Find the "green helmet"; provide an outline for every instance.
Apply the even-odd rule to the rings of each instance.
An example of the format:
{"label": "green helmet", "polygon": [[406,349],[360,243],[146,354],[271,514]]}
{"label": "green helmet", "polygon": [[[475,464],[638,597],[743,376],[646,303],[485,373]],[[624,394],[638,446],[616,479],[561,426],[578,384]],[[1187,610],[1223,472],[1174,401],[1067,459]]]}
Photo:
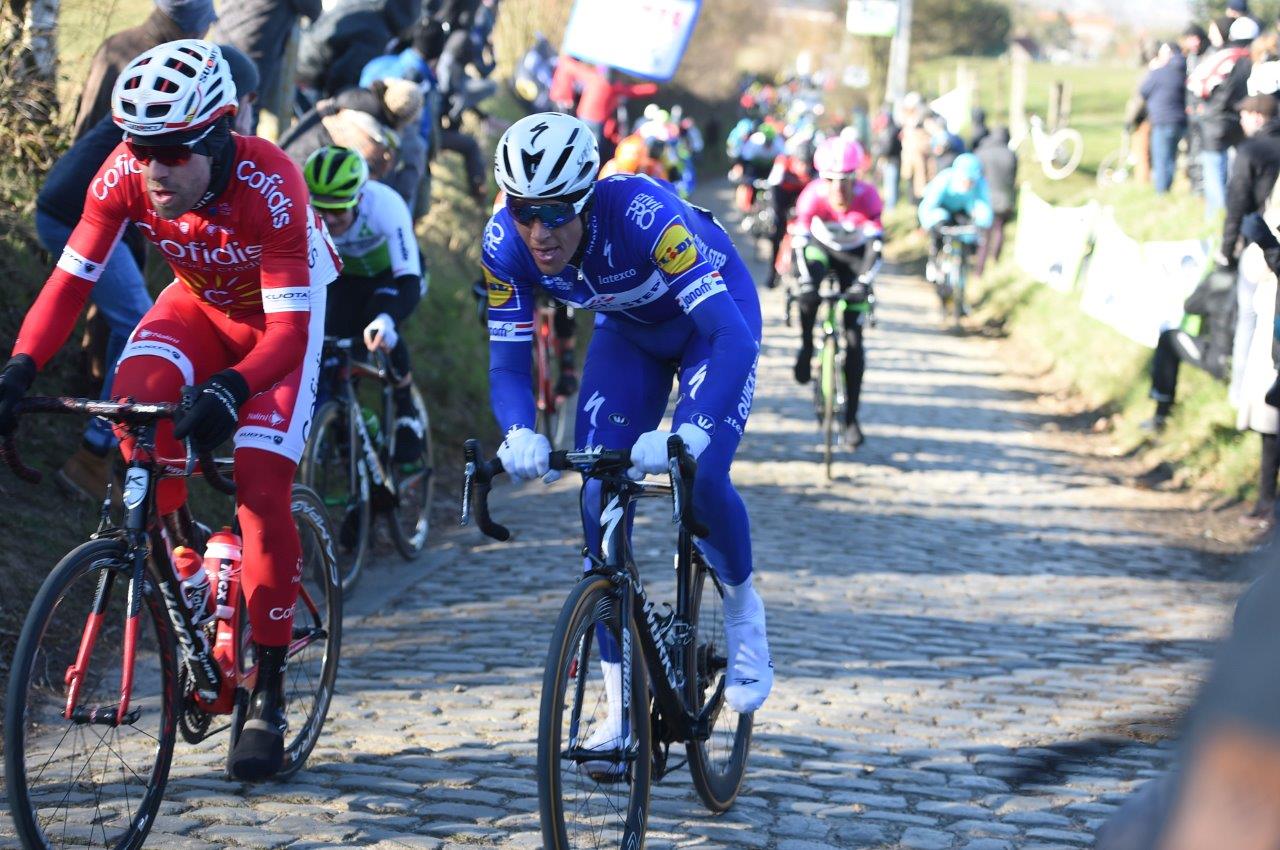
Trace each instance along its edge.
{"label": "green helmet", "polygon": [[311,205],[318,209],[340,210],[353,208],[358,201],[361,189],[369,177],[368,165],[360,153],[350,148],[335,146],[324,146],[313,152],[304,163],[303,173],[311,195]]}

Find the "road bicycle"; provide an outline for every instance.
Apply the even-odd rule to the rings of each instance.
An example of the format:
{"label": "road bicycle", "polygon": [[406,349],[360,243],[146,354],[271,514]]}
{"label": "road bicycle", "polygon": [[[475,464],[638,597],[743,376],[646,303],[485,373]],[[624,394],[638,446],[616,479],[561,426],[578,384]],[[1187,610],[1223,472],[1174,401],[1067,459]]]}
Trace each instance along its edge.
{"label": "road bicycle", "polygon": [[375,517],[385,516],[395,547],[406,560],[420,554],[430,533],[430,508],[435,489],[430,421],[425,400],[416,385],[411,391],[422,448],[418,456],[409,462],[395,463],[397,417],[392,393],[404,376],[397,375],[385,350],[367,351],[360,340],[325,336],[322,358],[322,400],[317,410],[299,468],[299,479],[320,495],[331,523],[338,531],[337,562],[343,591],[349,594],[356,585],[373,547]]}
{"label": "road bicycle", "polygon": [[[164,794],[177,734],[193,745],[229,728],[231,749],[238,739],[257,671],[240,579],[238,528],[226,529],[212,538],[186,507],[161,521],[155,502],[158,481],[191,474],[196,460],[159,458],[155,451],[156,423],[173,417],[178,405],[103,402],[71,398],[29,398],[20,403],[18,413],[77,413],[101,416],[126,427],[135,441],[135,455],[126,467],[122,492],[123,523],[114,521],[110,495],[103,503],[100,526],[88,541],[67,553],[46,578],[28,612],[12,662],[5,704],[5,773],[9,806],[21,845],[28,848],[92,847],[139,848],[149,833]],[[340,653],[342,600],[324,508],[312,490],[294,485],[291,509],[300,534],[303,558],[297,604],[279,617],[294,619],[286,673],[288,729],[281,780],[302,768],[322,729],[332,697]],[[214,602],[206,608],[204,593],[189,594],[175,567],[174,550],[178,544],[203,552]],[[197,461],[202,475],[218,492],[234,494],[234,484],[226,478],[232,464],[205,455]],[[0,446],[0,456],[22,480],[37,483],[41,474],[23,464],[11,435]]]}
{"label": "road bicycle", "polygon": [[1131,134],[1126,131],[1121,134],[1121,144],[1119,148],[1106,155],[1099,164],[1097,174],[1097,185],[1101,188],[1106,188],[1123,184],[1132,178],[1137,162],[1131,151]]}
{"label": "road bicycle", "polygon": [[776,227],[777,217],[773,193],[777,190],[765,179],[756,179],[751,182],[752,191],[750,208],[745,213],[739,225],[743,233],[748,235],[753,239],[756,258],[761,261],[772,260],[772,236]]}
{"label": "road bicycle", "polygon": [[547,437],[552,446],[567,446],[572,442],[577,402],[576,385],[571,393],[562,393],[560,365],[568,350],[565,342],[556,333],[556,303],[552,299],[539,296],[534,318],[534,364],[533,373],[536,414],[535,430]]}
{"label": "road bicycle", "polygon": [[966,288],[969,272],[969,257],[972,245],[980,230],[973,224],[939,225],[937,231],[942,240],[936,260],[935,285],[941,304],[943,322],[950,320],[954,330],[960,331],[962,320],[968,313],[966,298]]}
{"label": "road bicycle", "polygon": [[1025,140],[1031,140],[1033,158],[1039,163],[1046,177],[1053,180],[1061,180],[1073,173],[1080,164],[1083,154],[1083,139],[1079,131],[1065,127],[1050,132],[1045,129],[1043,119],[1033,114],[1028,120],[1028,131],[1009,145],[1013,149],[1018,149]]}
{"label": "road bicycle", "polygon": [[[844,409],[849,397],[842,355],[842,341],[850,313],[865,312],[867,325],[876,325],[874,281],[882,264],[880,240],[876,239],[867,248],[875,252],[875,259],[871,267],[859,276],[849,288],[843,288],[835,269],[829,270],[819,285],[822,342],[818,380],[813,383],[815,412],[823,439],[823,461],[826,477],[830,480],[833,476],[835,448],[840,441],[840,422],[844,422]],[[824,243],[824,249],[854,267],[862,263],[861,255],[838,250]],[[785,305],[785,324],[790,328],[793,308],[798,298],[794,288],[789,288]]]}
{"label": "road bicycle", "polygon": [[[552,850],[585,847],[641,848],[645,841],[650,784],[686,763],[699,797],[711,812],[724,812],[733,804],[742,783],[755,716],[733,712],[724,699],[727,663],[721,583],[694,544],[693,536],[706,537],[707,529],[693,514],[691,493],[696,467],[678,436],[668,442],[670,484],[663,485],[632,481],[625,473],[630,465],[629,451],[594,450],[551,453],[551,468],[577,471],[602,485],[599,506],[602,546],[582,550],[590,567],[568,595],[555,628],[547,657],[540,710],[537,767],[543,845]],[[660,610],[646,596],[628,532],[637,502],[649,498],[671,498],[676,531],[675,606]],[[466,442],[463,525],[475,514],[480,531],[497,540],[509,540],[509,531],[491,518],[487,501],[493,477],[503,472],[500,461],[483,459],[477,441]],[[622,707],[619,743],[611,749],[584,746],[601,724],[608,722],[606,687]],[[617,677],[612,679],[598,661],[610,649],[618,655]],[[674,764],[669,751],[673,744],[684,744],[685,760]]]}

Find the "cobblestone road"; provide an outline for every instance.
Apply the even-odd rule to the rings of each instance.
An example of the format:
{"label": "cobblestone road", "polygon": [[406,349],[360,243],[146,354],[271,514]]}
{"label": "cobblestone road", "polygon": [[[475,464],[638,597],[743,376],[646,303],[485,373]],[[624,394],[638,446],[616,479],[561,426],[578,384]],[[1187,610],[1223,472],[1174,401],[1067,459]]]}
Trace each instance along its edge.
{"label": "cobblestone road", "polygon": [[[1166,725],[1190,696],[1236,587],[1206,578],[1196,551],[1163,531],[1187,504],[1177,495],[1133,490],[1091,471],[1070,438],[1042,430],[1046,417],[1022,378],[1011,376],[999,342],[941,334],[931,293],[917,280],[886,278],[881,288],[880,326],[871,333],[865,412],[866,446],[841,461],[834,484],[822,480],[808,395],[790,380],[794,330],[783,328],[781,295],[766,293],[766,334],[756,406],[734,475],[751,511],[760,588],[767,603],[778,678],[775,694],[760,715],[744,791],[730,814],[707,817],[682,770],[654,788],[649,846],[797,850],[862,847],[986,849],[1088,846],[1094,829],[1130,787],[1168,762],[1170,743],[1140,743],[1135,734]],[[533,771],[539,683],[550,628],[577,570],[576,489],[566,482],[495,493],[495,515],[519,531],[515,544],[484,543],[472,529],[442,532],[417,581],[392,588],[376,566],[364,581],[389,601],[347,628],[338,696],[309,766],[290,786],[240,787],[219,778],[226,738],[178,751],[168,798],[148,844],[158,847],[538,847],[537,794]]]}

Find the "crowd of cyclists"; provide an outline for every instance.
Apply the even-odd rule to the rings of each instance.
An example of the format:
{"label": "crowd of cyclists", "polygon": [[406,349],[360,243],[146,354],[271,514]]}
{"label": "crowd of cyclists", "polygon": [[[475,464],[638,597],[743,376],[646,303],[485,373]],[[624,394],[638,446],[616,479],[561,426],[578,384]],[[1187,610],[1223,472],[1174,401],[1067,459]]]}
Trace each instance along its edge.
{"label": "crowd of cyclists", "polygon": [[[235,44],[204,39],[215,16],[201,0],[159,0],[151,23],[103,46],[139,48],[97,82],[111,93],[49,175],[37,207],[37,231],[57,263],[25,319],[0,378],[0,435],[15,432],[17,406],[91,301],[109,325],[102,398],[184,403],[173,421],[158,424],[154,446],[138,446],[125,428],[94,420],[59,476],[67,489],[102,501],[117,440],[125,457],[153,451],[162,459],[209,451],[233,439],[238,525],[243,541],[243,586],[259,669],[229,771],[243,781],[263,780],[280,770],[286,726],[283,681],[301,559],[289,495],[324,381],[321,351],[325,335],[360,339],[369,351],[385,350],[395,368],[395,461],[415,458],[425,436],[415,411],[407,323],[426,291],[429,273],[413,225],[430,198],[429,157],[437,148],[461,153],[471,196],[488,199],[477,141],[462,132],[461,118],[491,94],[493,1],[429,3],[418,17],[391,1],[382,9],[340,3],[316,17],[304,38],[295,113],[275,143],[254,134],[263,63]],[[689,202],[707,140],[692,117],[651,103],[629,121],[625,99],[654,93],[652,84],[618,82],[611,71],[554,54],[541,38],[522,60],[514,89],[531,113],[506,128],[493,151],[494,213],[479,234],[492,411],[504,435],[497,458],[513,478],[554,480],[550,441],[537,430],[531,371],[534,311],[540,298],[561,306],[555,332],[566,340],[558,393],[578,395],[575,447],[628,450],[631,479],[668,472],[673,439],[698,463],[692,505],[710,528],[699,544],[723,600],[726,653],[724,701],[744,716],[762,707],[774,682],[763,601],[755,589],[748,508],[732,483],[731,466],[752,408],[763,323],[757,284],[729,234],[711,212]],[[800,312],[795,381],[812,381],[813,333],[824,288],[843,293],[844,441],[852,448],[864,441],[857,413],[866,358],[862,337],[873,307],[886,207],[872,170],[898,178],[889,152],[866,153],[873,130],[882,141],[889,129],[862,120],[822,120],[821,94],[797,79],[780,87],[750,86],[726,145],[746,230],[755,228],[770,261],[762,288],[787,281]],[[980,157],[960,152],[923,187],[918,219],[927,230],[962,219],[988,229],[995,220]],[[582,747],[602,751],[625,745],[619,646],[603,632],[599,638],[610,717]],[[598,480],[587,480],[581,505],[589,550],[603,545]],[[143,278],[147,242],[174,276],[153,304]],[[157,513],[172,516],[187,500],[184,478],[166,478],[158,485]],[[572,309],[597,313],[578,379]],[[674,382],[679,396],[670,428],[660,426]],[[386,31],[389,50],[369,53],[369,33]],[[354,536],[346,526],[335,535],[342,546]]]}

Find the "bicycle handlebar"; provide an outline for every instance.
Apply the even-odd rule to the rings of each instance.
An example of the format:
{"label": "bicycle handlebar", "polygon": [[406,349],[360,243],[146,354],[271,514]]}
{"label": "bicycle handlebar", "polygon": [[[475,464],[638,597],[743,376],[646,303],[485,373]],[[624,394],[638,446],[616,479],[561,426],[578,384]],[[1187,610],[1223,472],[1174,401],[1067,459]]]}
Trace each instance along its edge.
{"label": "bicycle handlebar", "polygon": [[[20,400],[13,411],[19,416],[40,413],[79,414],[102,417],[111,421],[127,424],[147,424],[163,419],[172,419],[181,405],[173,403],[110,402],[80,398],[33,396]],[[27,465],[21,458],[13,432],[0,439],[0,458],[18,478],[29,483],[37,484],[44,478],[41,472]],[[214,489],[228,495],[234,495],[236,491],[234,482],[226,478],[219,469],[211,452],[201,452],[195,459],[202,475]]]}
{"label": "bicycle handlebar", "polygon": [[[489,510],[488,499],[494,477],[506,472],[499,458],[484,459],[478,440],[470,439],[464,443],[465,468],[461,525],[468,525],[474,512],[481,533],[496,540],[507,541],[511,536],[509,529],[493,520]],[[705,538],[711,532],[694,514],[692,491],[697,465],[680,438],[673,434],[668,440],[668,460],[673,496],[673,522],[681,524],[696,536]],[[631,465],[630,450],[554,450],[550,455],[550,468],[559,471],[579,471],[586,477],[600,477],[623,474]]]}

